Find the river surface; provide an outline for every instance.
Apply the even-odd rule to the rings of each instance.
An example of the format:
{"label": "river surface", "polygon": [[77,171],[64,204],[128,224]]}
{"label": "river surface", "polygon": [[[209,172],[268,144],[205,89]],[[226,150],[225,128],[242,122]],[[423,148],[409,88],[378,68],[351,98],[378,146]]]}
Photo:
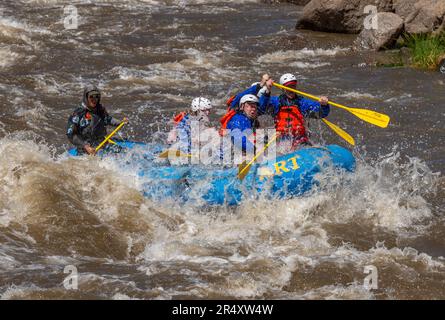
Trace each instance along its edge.
{"label": "river surface", "polygon": [[[302,7],[286,4],[268,4],[257,1],[150,1],[115,1],[3,0],[0,5],[0,297],[4,299],[418,299],[445,299],[445,222],[444,218],[445,122],[445,77],[439,73],[403,68],[377,68],[372,66],[373,55],[355,53],[350,49],[355,36],[293,30]],[[332,109],[329,119],[356,138],[357,145],[352,149],[357,159],[357,171],[345,177],[327,176],[324,188],[295,199],[247,201],[238,207],[210,209],[150,201],[142,196],[134,179],[121,171],[113,162],[96,158],[67,159],[63,154],[69,147],[65,134],[67,118],[80,101],[83,87],[92,81],[103,90],[102,102],[115,117],[130,117],[131,123],[122,131],[131,139],[147,142],[164,142],[173,114],[187,108],[194,97],[202,95],[210,98],[217,108],[211,119],[216,124],[225,109],[224,102],[230,95],[246,88],[266,71],[276,79],[284,72],[293,72],[299,77],[301,90],[318,95],[328,95],[331,100],[353,107],[372,109],[390,115],[392,124],[386,129],[375,127],[340,109]],[[321,122],[314,120],[309,123],[313,140],[321,144],[332,143],[350,147]],[[79,16],[77,29],[65,29],[64,6],[75,5]],[[64,283],[66,266],[75,266],[79,274],[77,290],[66,289]],[[378,272],[377,288],[364,287],[366,266]]]}

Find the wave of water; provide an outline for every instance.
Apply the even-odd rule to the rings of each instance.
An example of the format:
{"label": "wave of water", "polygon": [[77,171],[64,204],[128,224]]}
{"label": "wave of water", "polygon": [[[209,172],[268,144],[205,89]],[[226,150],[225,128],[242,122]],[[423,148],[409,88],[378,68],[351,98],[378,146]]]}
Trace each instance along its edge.
{"label": "wave of water", "polygon": [[[296,13],[289,4],[271,6],[260,1],[166,0],[95,1],[93,7],[91,1],[29,0],[1,3],[0,31],[0,110],[0,297],[4,299],[23,298],[59,298],[156,299],[185,298],[370,299],[444,298],[444,218],[445,179],[435,171],[443,169],[441,111],[443,81],[434,75],[411,70],[355,68],[364,58],[351,55],[346,41],[338,43],[338,35],[307,35],[294,31]],[[301,89],[312,93],[323,92],[335,101],[355,107],[374,109],[391,115],[390,128],[384,130],[351,120],[350,114],[333,109],[328,118],[353,135],[361,145],[354,150],[359,165],[353,175],[339,175],[331,171],[319,176],[319,188],[304,196],[284,201],[248,200],[238,207],[213,209],[150,201],[142,196],[138,179],[130,167],[125,170],[113,159],[82,158],[68,159],[60,154],[67,146],[65,131],[67,118],[80,100],[83,86],[94,81],[103,91],[103,101],[111,114],[132,119],[125,134],[149,142],[163,142],[173,113],[188,108],[193,96],[208,96],[216,106],[212,121],[225,111],[225,99],[259,79],[265,71],[277,79],[282,73],[295,72],[303,82]],[[78,31],[63,30],[63,5],[77,5],[81,17]],[[78,291],[70,291],[63,288],[64,268],[67,264],[76,266],[80,274]],[[365,266],[374,265],[379,272],[379,289],[368,291],[363,286]],[[310,124],[315,142],[340,143],[324,126]],[[335,44],[324,46],[325,40]]]}
{"label": "wave of water", "polygon": [[280,50],[270,53],[262,55],[258,58],[258,63],[285,64],[292,68],[307,69],[317,68],[324,67],[330,65],[330,62],[320,61],[321,58],[326,57],[332,57],[337,55],[343,53],[349,49],[336,47],[331,49],[312,49],[304,48],[300,50],[285,50],[287,51]]}
{"label": "wave of water", "polygon": [[[235,209],[226,208],[207,210],[149,201],[142,196],[135,177],[127,171],[121,171],[115,161],[87,157],[76,159],[55,156],[49,147],[32,141],[3,138],[0,142],[1,159],[0,164],[0,225],[1,233],[0,266],[5,270],[14,268],[16,274],[6,273],[5,281],[11,276],[15,285],[0,284],[2,298],[59,297],[86,297],[90,294],[110,298],[230,297],[235,298],[398,298],[418,295],[415,286],[432,285],[422,298],[444,296],[443,288],[437,288],[436,281],[443,281],[444,261],[435,253],[423,253],[409,247],[399,247],[398,242],[427,234],[433,224],[444,223],[425,198],[438,192],[441,176],[432,172],[420,159],[410,158],[403,162],[397,153],[386,155],[371,165],[359,159],[357,173],[340,176],[329,173],[319,176],[320,188],[309,195],[285,201],[247,201]],[[60,286],[61,267],[75,263],[83,272],[78,293],[65,292]],[[381,273],[381,291],[366,291],[362,285],[363,267],[374,264]],[[404,284],[394,282],[391,277],[399,277]],[[135,279],[124,280],[130,273]],[[32,277],[31,285],[25,275]],[[42,279],[49,274],[49,280]]]}

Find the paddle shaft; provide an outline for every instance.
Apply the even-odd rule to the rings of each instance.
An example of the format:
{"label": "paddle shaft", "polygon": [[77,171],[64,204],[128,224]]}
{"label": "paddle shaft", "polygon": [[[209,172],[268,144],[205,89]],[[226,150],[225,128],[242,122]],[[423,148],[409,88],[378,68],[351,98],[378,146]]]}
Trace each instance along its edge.
{"label": "paddle shaft", "polygon": [[[371,110],[354,108],[347,107],[343,105],[334,102],[328,101],[328,104],[342,109],[346,110],[361,119],[367,122],[380,127],[385,128],[388,126],[390,120],[389,116]],[[320,98],[310,94],[291,88],[275,83],[272,84],[279,88],[299,94],[308,98],[316,101],[320,101]]]}
{"label": "paddle shaft", "polygon": [[174,153],[175,155],[175,157],[188,157],[190,158],[194,156],[190,154],[187,154],[183,153],[179,150],[169,150],[169,149],[164,151],[157,157],[162,158],[168,158],[170,154]]}
{"label": "paddle shaft", "polygon": [[114,134],[120,130],[125,123],[124,121],[120,123],[117,128],[110,133],[96,148],[95,150],[96,152],[100,150],[103,146],[110,138],[114,136]]}
{"label": "paddle shaft", "polygon": [[262,155],[269,146],[278,138],[279,134],[278,132],[266,145],[261,151],[254,156],[250,162],[239,171],[238,176],[241,180],[243,179],[249,170],[254,161],[261,155]]}

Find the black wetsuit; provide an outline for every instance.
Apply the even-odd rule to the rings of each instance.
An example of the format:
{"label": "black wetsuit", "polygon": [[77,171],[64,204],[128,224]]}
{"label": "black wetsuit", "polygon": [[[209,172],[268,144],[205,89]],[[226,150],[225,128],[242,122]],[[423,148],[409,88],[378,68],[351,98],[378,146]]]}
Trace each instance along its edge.
{"label": "black wetsuit", "polygon": [[75,110],[68,120],[67,131],[66,133],[70,142],[76,147],[79,153],[85,153],[84,147],[88,144],[93,147],[95,147],[101,143],[105,138],[107,134],[106,125],[116,126],[119,125],[119,121],[111,117],[100,103],[92,110],[88,109],[83,102],[82,105]]}

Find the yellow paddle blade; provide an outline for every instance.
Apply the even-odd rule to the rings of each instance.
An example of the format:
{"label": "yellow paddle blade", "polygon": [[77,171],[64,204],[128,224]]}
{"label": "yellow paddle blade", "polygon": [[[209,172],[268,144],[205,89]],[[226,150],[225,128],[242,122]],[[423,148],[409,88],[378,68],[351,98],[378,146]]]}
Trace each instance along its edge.
{"label": "yellow paddle blade", "polygon": [[390,121],[390,117],[384,114],[376,112],[371,110],[355,108],[346,107],[337,103],[329,102],[329,104],[346,110],[353,114],[359,118],[367,122],[380,127],[385,128],[387,127]]}
{"label": "yellow paddle blade", "polygon": [[160,153],[158,157],[161,158],[168,158],[169,152],[169,150],[167,150],[163,151],[162,153]]}
{"label": "yellow paddle blade", "polygon": [[246,161],[243,161],[238,167],[238,175],[239,179],[243,180],[247,173],[248,173],[249,169],[250,168],[246,168],[247,164]]}
{"label": "yellow paddle blade", "polygon": [[112,144],[116,145],[117,143],[110,139],[107,141]]}
{"label": "yellow paddle blade", "polygon": [[247,165],[245,161],[238,166],[238,178],[241,180],[243,180],[249,171],[251,167],[254,162],[260,155],[264,153],[267,148],[278,138],[279,134],[278,132],[266,145],[263,149],[254,156],[251,161],[250,160],[248,164]]}
{"label": "yellow paddle blade", "polygon": [[179,150],[166,150],[161,153],[160,153],[158,157],[161,158],[167,158],[171,155],[174,155],[176,157],[192,157],[192,155],[190,154],[181,153]]}
{"label": "yellow paddle blade", "polygon": [[119,131],[125,124],[125,123],[126,122],[122,121],[113,132],[108,135],[96,148],[95,150],[96,152],[100,150],[105,143],[112,137],[113,137],[115,133]]}
{"label": "yellow paddle blade", "polygon": [[[344,109],[350,112],[359,118],[367,122],[380,127],[385,128],[387,127],[390,121],[390,117],[384,114],[376,112],[371,110],[347,107],[343,105],[329,101],[328,103],[333,106]],[[291,88],[275,83],[273,83],[274,86],[290,91],[291,91],[316,101],[320,101],[320,98],[304,92]]]}
{"label": "yellow paddle blade", "polygon": [[324,118],[322,118],[322,121],[326,124],[336,133],[350,144],[353,145],[355,145],[355,141],[353,137],[351,136],[346,132],[342,129],[336,125],[330,122]]}
{"label": "yellow paddle blade", "polygon": [[247,164],[246,165],[246,161],[245,161],[239,165],[238,168],[238,178],[241,180],[243,180],[250,170],[251,167],[253,162],[251,161]]}

